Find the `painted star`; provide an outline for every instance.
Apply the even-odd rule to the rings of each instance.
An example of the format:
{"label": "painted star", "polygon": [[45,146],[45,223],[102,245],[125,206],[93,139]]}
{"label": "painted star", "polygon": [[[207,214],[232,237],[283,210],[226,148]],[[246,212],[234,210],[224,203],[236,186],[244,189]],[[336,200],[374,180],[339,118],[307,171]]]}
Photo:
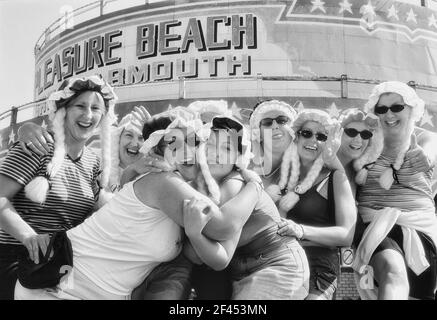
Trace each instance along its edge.
{"label": "painted star", "polygon": [[387,18],[387,19],[394,18],[397,20],[399,20],[398,12],[394,5],[394,3],[388,11]]}
{"label": "painted star", "polygon": [[242,121],[243,119],[241,115],[240,110],[237,106],[237,105],[234,101],[231,106],[231,111],[233,116],[238,119]]}
{"label": "painted star", "polygon": [[324,13],[326,14],[326,10],[324,6],[325,4],[326,3],[320,0],[313,0],[315,1],[311,1],[312,5],[313,5],[310,12],[312,13],[314,11],[319,9],[320,10]]}
{"label": "painted star", "polygon": [[422,118],[421,123],[420,125],[423,126],[424,124],[428,124],[433,127],[434,127],[433,120],[432,122],[433,115],[430,115],[430,114],[427,109],[426,109]]}
{"label": "painted star", "polygon": [[375,22],[376,15],[375,8],[372,4],[370,0],[369,1],[367,5],[363,5],[360,9],[360,13],[362,14],[362,19],[364,19],[369,26],[370,28]]}
{"label": "painted star", "polygon": [[331,117],[337,118],[339,116],[340,112],[340,111],[337,107],[335,103],[333,102],[328,109],[328,112]]}
{"label": "painted star", "polygon": [[339,3],[340,8],[339,13],[340,14],[341,14],[345,11],[347,11],[352,14],[353,14],[353,12],[351,8],[352,7],[352,3],[351,5],[348,0],[343,0],[343,2],[341,3]]}
{"label": "painted star", "polygon": [[15,134],[13,130],[14,129],[12,129],[9,136],[9,140],[8,144],[14,143],[15,141]]}
{"label": "painted star", "polygon": [[437,21],[433,13],[428,19],[428,25],[429,27],[434,26],[436,29],[437,27]]}
{"label": "painted star", "polygon": [[302,112],[305,108],[302,102],[301,101],[297,101],[294,105],[293,107],[294,107],[297,112],[298,113]]}
{"label": "painted star", "polygon": [[47,123],[46,125],[45,121],[44,119],[41,125],[41,126],[43,129],[47,129]]}
{"label": "painted star", "polygon": [[411,7],[410,10],[407,15],[406,21],[408,22],[409,21],[414,21],[415,24],[417,24],[417,18],[416,20],[417,14],[416,15]]}

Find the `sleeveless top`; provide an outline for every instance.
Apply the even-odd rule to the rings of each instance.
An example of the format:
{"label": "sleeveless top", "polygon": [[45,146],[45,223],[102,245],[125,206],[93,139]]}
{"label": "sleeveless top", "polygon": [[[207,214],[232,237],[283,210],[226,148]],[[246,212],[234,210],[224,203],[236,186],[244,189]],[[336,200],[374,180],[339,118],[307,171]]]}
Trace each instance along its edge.
{"label": "sleeveless top", "polygon": [[312,187],[305,193],[301,195],[299,200],[293,208],[287,212],[287,218],[292,219],[295,223],[319,227],[335,226],[335,206],[333,186],[333,181],[334,171],[331,171],[328,175],[328,199],[325,199],[317,190],[326,180],[326,178]]}
{"label": "sleeveless top", "polygon": [[[247,221],[243,227],[242,231],[238,245],[239,247],[244,245],[251,241],[255,236],[268,228],[273,225],[277,225],[281,218],[279,212],[270,196],[264,191],[262,191],[261,196],[258,201],[253,211],[249,217]],[[241,181],[245,183],[244,179],[240,176],[233,176],[231,177],[227,177],[222,183],[228,180],[234,179]]]}
{"label": "sleeveless top", "polygon": [[423,161],[419,162],[416,158],[412,158],[411,149],[406,154],[404,161],[400,169],[396,173],[397,181],[395,180],[389,190],[385,190],[380,186],[379,181],[380,176],[383,171],[390,167],[390,164],[394,162],[394,158],[389,157],[382,154],[376,161],[373,167],[369,168],[368,176],[365,185],[361,187],[358,196],[358,202],[359,206],[367,207],[378,210],[387,207],[399,208],[403,211],[428,210],[435,211],[435,206],[432,195],[431,180],[433,174],[434,168],[429,166],[429,164]]}
{"label": "sleeveless top", "polygon": [[136,197],[133,186],[136,180],[125,185],[107,204],[78,226],[68,231],[67,234],[72,243],[74,266],[98,286],[110,293],[122,296],[127,296],[141,283],[156,266],[163,262],[169,261],[175,258],[181,250],[183,237],[182,230],[176,223],[163,212],[157,209],[146,206]]}

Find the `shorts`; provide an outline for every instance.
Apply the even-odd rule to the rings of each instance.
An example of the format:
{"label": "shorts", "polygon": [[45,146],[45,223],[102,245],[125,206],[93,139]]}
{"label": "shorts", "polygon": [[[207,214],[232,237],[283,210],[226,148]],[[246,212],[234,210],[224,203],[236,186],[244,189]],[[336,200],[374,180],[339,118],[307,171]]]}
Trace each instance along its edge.
{"label": "shorts", "polygon": [[[434,291],[437,278],[436,248],[430,238],[421,232],[417,232],[422,242],[425,252],[426,257],[430,265],[431,266],[419,275],[416,275],[408,266],[407,269],[408,278],[410,289],[410,296],[417,299],[426,300],[434,300],[435,298]],[[403,234],[402,229],[399,225],[395,225],[384,240],[380,244],[376,249],[372,256],[381,251],[388,249],[394,250],[398,252],[404,257],[403,242]]]}
{"label": "shorts", "polygon": [[181,252],[174,260],[168,262],[162,263],[155,268],[144,281],[141,285],[134,290],[131,295],[131,300],[187,300],[191,291],[191,276],[193,265]]}
{"label": "shorts", "polygon": [[310,271],[309,295],[308,299],[313,300],[317,299],[320,300],[334,300],[338,285],[339,268],[340,270],[339,261],[338,250],[329,248],[313,246],[305,246],[304,248],[307,255]]}

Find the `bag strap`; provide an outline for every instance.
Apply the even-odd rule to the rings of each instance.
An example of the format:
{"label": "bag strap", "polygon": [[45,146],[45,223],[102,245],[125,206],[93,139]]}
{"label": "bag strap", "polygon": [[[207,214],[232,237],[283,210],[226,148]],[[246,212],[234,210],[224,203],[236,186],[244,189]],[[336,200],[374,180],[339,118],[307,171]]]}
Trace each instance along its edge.
{"label": "bag strap", "polygon": [[44,257],[45,261],[47,261],[49,260],[50,254],[53,248],[54,243],[58,233],[56,232],[53,234],[52,234],[46,253]]}
{"label": "bag strap", "polygon": [[329,220],[334,226],[336,225],[335,210],[334,188],[333,185],[333,179],[335,171],[335,170],[331,172],[328,181],[328,210]]}

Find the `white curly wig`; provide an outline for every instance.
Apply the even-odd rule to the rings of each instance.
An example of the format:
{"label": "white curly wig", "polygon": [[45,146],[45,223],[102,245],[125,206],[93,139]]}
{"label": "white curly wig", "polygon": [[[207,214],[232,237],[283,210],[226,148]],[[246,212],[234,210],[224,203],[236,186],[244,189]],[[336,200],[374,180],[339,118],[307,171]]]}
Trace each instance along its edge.
{"label": "white curly wig", "polygon": [[191,103],[187,106],[187,109],[198,114],[203,122],[208,123],[206,122],[211,122],[213,117],[217,115],[230,116],[232,115],[232,111],[228,109],[228,105],[227,101],[223,100],[198,100],[200,101],[195,101]]}
{"label": "white curly wig", "polygon": [[[309,190],[312,186],[323,168],[324,162],[321,153],[319,156],[314,162],[311,168],[302,182],[298,184],[300,172],[300,159],[298,154],[296,141],[291,142],[290,152],[285,152],[281,167],[280,180],[278,185],[273,185],[272,188],[275,188],[275,193],[280,195],[279,198],[273,200],[279,200],[279,208],[284,211],[288,211],[293,208],[300,198],[298,194],[303,194]],[[327,112],[316,109],[305,109],[299,113],[293,125],[294,132],[298,132],[302,128],[304,124],[310,121],[316,122],[322,125],[327,132],[330,126],[334,125],[334,121]],[[280,192],[285,189],[287,190],[286,194],[282,197]],[[327,136],[329,140],[331,137]]]}
{"label": "white curly wig", "polygon": [[368,170],[368,166],[374,163],[381,153],[383,146],[383,136],[379,118],[373,114],[369,113],[365,113],[357,108],[350,108],[352,109],[347,109],[340,115],[339,120],[343,129],[349,124],[353,122],[363,122],[373,134],[373,135],[370,139],[366,149],[361,155],[361,156],[353,161],[353,167],[356,173],[355,182],[359,185],[363,185],[367,178]]}
{"label": "white curly wig", "polygon": [[38,203],[44,203],[49,189],[49,179],[55,176],[61,168],[66,153],[65,142],[65,131],[64,127],[66,112],[70,101],[76,97],[81,93],[87,91],[94,91],[99,93],[104,100],[106,112],[101,121],[100,126],[100,140],[102,145],[101,152],[102,166],[103,170],[100,182],[102,189],[108,186],[111,167],[111,145],[110,130],[111,126],[116,120],[114,109],[117,97],[111,86],[104,80],[97,76],[90,76],[81,78],[72,78],[64,81],[61,85],[58,91],[51,94],[47,101],[49,112],[49,118],[52,122],[54,135],[54,154],[51,160],[47,166],[46,175],[34,178],[25,188],[25,194],[31,200]]}
{"label": "white curly wig", "polygon": [[[277,111],[282,113],[290,119],[290,120],[284,127],[293,140],[295,136],[295,133],[292,128],[293,123],[296,119],[297,113],[293,107],[283,101],[275,100],[269,100],[263,102],[256,106],[250,117],[249,123],[253,157],[253,162],[255,166],[262,166],[264,155],[261,138],[261,131],[260,124],[261,120],[265,118],[265,114],[272,111]],[[278,200],[277,188],[269,186],[266,191],[275,201]],[[292,151],[293,147],[291,143],[284,153],[284,156]]]}
{"label": "white curly wig", "polygon": [[112,126],[111,129],[111,173],[109,179],[109,186],[117,185],[118,186],[120,182],[120,175],[122,171],[120,167],[120,141],[122,133],[126,130],[131,130],[142,136],[142,125],[135,116],[131,112],[122,118],[116,127]]}
{"label": "white curly wig", "polygon": [[[421,120],[424,113],[425,103],[417,94],[415,90],[406,84],[398,81],[388,81],[375,86],[372,91],[367,102],[364,107],[364,111],[367,112],[374,113],[375,106],[379,100],[381,95],[388,93],[395,93],[401,96],[406,105],[412,108],[410,119],[405,133],[408,138],[413,134],[415,123]],[[383,171],[380,177],[379,182],[382,188],[389,190],[394,182],[393,173],[400,169],[404,161],[405,155],[410,147],[410,139],[405,139],[404,143],[401,147],[400,151],[394,162],[390,167]]]}

